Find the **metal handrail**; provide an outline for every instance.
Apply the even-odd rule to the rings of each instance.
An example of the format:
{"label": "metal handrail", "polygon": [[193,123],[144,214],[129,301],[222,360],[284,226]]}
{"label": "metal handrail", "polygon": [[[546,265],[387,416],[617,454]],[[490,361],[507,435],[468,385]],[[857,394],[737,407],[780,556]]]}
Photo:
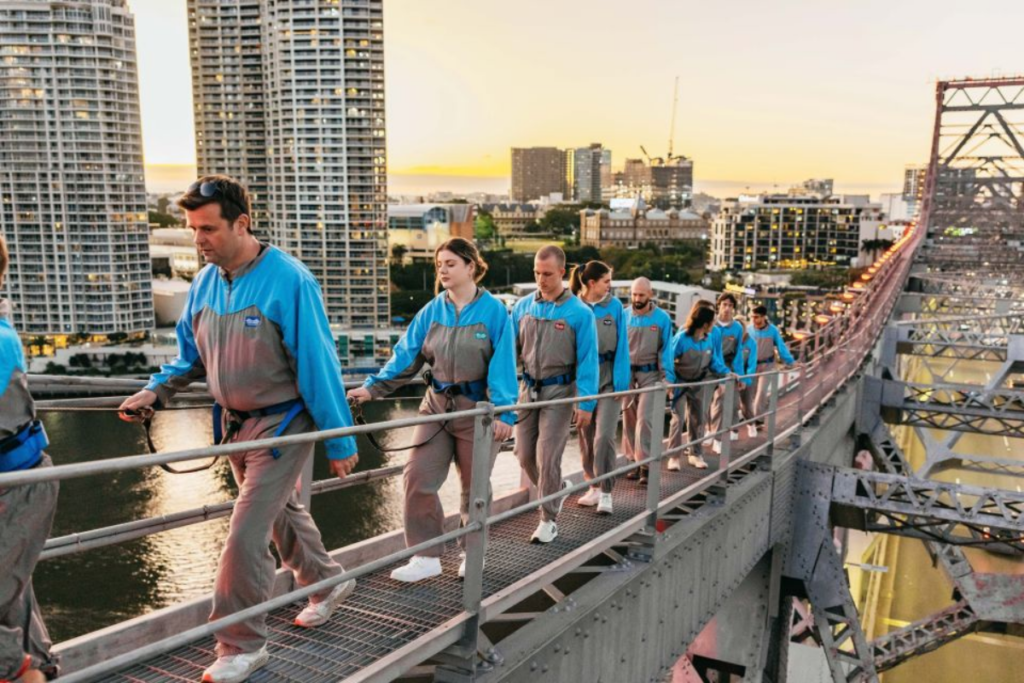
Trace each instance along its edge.
{"label": "metal handrail", "polygon": [[[487,516],[488,476],[474,476],[470,492],[471,518],[466,526],[412,547],[391,554],[334,577],[282,595],[236,613],[94,665],[64,677],[70,683],[85,681],[210,635],[226,627],[330,589],[347,580],[369,574],[437,545],[465,537],[468,545],[463,618],[478,612],[481,604],[484,538],[488,527],[521,513],[647,464],[656,464],[666,456],[660,438],[652,440],[650,457],[499,514]],[[488,458],[493,441],[493,423],[496,415],[516,410],[533,410],[548,406],[571,404],[613,396],[630,396],[654,392],[650,410],[655,426],[662,428],[667,389],[682,386],[725,386],[727,398],[717,436],[733,429],[736,379],[727,377],[693,383],[661,385],[603,395],[567,398],[498,408],[485,402],[473,409],[440,415],[427,415],[378,423],[156,455],[131,456],[96,462],[57,466],[40,470],[0,474],[0,488],[118,471],[251,450],[307,443],[385,429],[433,423],[464,417],[475,417],[474,460],[481,462]],[[878,324],[890,315],[900,291],[895,289],[869,313],[864,310],[871,295],[909,269],[912,254],[886,261],[863,293],[843,314],[861,325],[851,333],[851,325],[846,325],[839,339],[809,362],[798,365],[799,381],[793,385],[799,390],[796,418],[784,433],[800,428],[812,413],[805,415],[802,404],[809,391],[805,380],[820,371],[843,349],[865,351],[879,338],[883,325]],[[776,436],[781,374],[790,370],[775,370],[755,375],[768,378],[772,388],[768,410],[736,425],[743,425],[761,416],[768,419],[768,440],[758,448],[770,452]],[[748,453],[739,462],[729,464],[729,439],[724,439],[720,467],[687,489],[695,494],[720,480],[721,486],[727,486],[726,474],[757,456]],[[856,373],[863,358],[847,355],[832,370],[832,385],[815,404],[817,408],[839,389],[838,374],[845,373],[844,381]],[[649,520],[655,520],[661,509],[658,480],[660,467],[651,468],[652,480],[648,492]],[[820,332],[800,344],[797,358],[805,358],[811,339],[818,346]],[[464,638],[475,645],[477,630],[475,624],[465,630]],[[360,473],[366,476],[359,483],[372,479],[367,475],[394,476],[381,470]],[[651,523],[648,530],[653,545],[657,539]],[[920,235],[916,235],[914,247],[920,244]],[[330,482],[316,482],[326,488]],[[892,267],[899,261],[901,268]]]}

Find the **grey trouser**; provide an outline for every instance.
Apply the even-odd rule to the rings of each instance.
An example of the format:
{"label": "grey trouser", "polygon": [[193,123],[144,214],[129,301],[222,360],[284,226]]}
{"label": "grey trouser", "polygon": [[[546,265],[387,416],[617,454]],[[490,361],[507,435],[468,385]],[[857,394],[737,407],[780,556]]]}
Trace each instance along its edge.
{"label": "grey trouser", "polygon": [[[688,386],[681,389],[682,393],[674,407],[669,436],[669,448],[677,448],[684,443],[682,435],[684,422],[687,440],[693,444],[686,450],[695,455],[702,455],[702,445],[701,440],[704,434],[706,421],[704,397],[706,392],[704,386]],[[672,457],[679,457],[678,453]]]}
{"label": "grey trouser", "polygon": [[[56,664],[56,659],[50,655],[51,642],[37,604],[32,585],[32,574],[50,532],[56,508],[59,485],[54,481],[0,489],[0,679],[10,679],[21,667],[27,655],[31,656],[33,668]],[[37,468],[52,467],[52,461],[45,454]]]}
{"label": "grey trouser", "polygon": [[[562,457],[568,440],[572,415],[577,404],[566,404],[531,410],[519,410],[515,434],[515,453],[522,468],[542,498],[555,493],[561,488],[562,481],[561,470]],[[571,397],[576,395],[576,388],[574,383],[570,385],[555,385],[542,388],[535,399],[525,384],[521,385],[519,403],[525,403]],[[541,508],[541,518],[545,521],[555,521],[559,507],[558,500],[544,504]]]}
{"label": "grey trouser", "polygon": [[[618,425],[620,410],[620,402],[616,397],[599,398],[591,423],[579,432],[579,442],[585,479],[589,480],[614,470],[617,455],[616,450],[616,432]],[[614,483],[612,479],[605,479],[599,485],[602,493],[611,493]]]}
{"label": "grey trouser", "polygon": [[[752,391],[748,391],[746,385],[741,381],[736,384],[735,391],[735,410],[733,414],[732,428],[734,432],[741,414],[744,421],[753,418],[752,405]],[[724,410],[725,386],[721,385],[716,387],[711,406],[710,420],[711,432],[718,432],[721,428],[722,414]],[[714,437],[717,440],[722,441],[724,435],[720,434]]]}
{"label": "grey trouser", "polygon": [[[757,425],[763,425],[767,416],[763,414],[768,410],[771,381],[771,377],[767,376],[755,378],[754,383],[748,390],[748,393],[752,394],[752,410],[754,411],[751,416],[757,415]],[[756,367],[756,374],[770,372],[776,369],[774,359],[764,363],[758,363]]]}
{"label": "grey trouser", "polygon": [[[309,512],[300,502],[297,487],[303,467],[313,453],[314,444],[279,447],[280,457],[275,460],[269,450],[255,450],[229,455],[230,462],[239,491],[230,522],[230,529],[219,563],[213,595],[212,621],[265,601],[272,597],[276,566],[268,545],[272,538],[284,566],[292,571],[297,585],[303,587],[340,574],[342,567],[330,558]],[[219,656],[255,652],[263,646],[267,638],[266,618],[260,615],[218,632],[216,649]],[[246,420],[233,441],[249,441],[272,436],[283,415]],[[305,410],[293,419],[285,434],[295,434],[313,431],[314,423]],[[329,591],[310,597],[314,602],[324,599]]]}
{"label": "grey trouser", "polygon": [[[459,473],[461,484],[460,512],[463,526],[468,523],[469,502],[473,463],[474,417],[451,420],[440,432],[438,424],[424,424],[416,426],[412,443],[429,442],[414,449],[404,469],[404,483],[405,493],[404,516],[406,545],[410,547],[439,536],[443,533],[444,514],[438,493],[449,473],[453,459]],[[440,557],[444,550],[443,543],[421,551],[419,555],[429,557]],[[501,444],[493,441],[489,461],[481,464],[487,467],[489,476]],[[467,405],[457,405],[460,411],[474,406],[471,402]],[[465,547],[465,536],[459,539],[459,547]],[[421,409],[421,415],[433,413]],[[488,505],[492,494],[488,489]]]}
{"label": "grey trouser", "polygon": [[[640,461],[650,456],[651,450],[652,429],[651,416],[651,403],[654,399],[654,392],[649,392],[636,396],[627,397],[627,403],[623,410],[623,429],[622,448],[627,457],[634,461]],[[659,373],[655,372],[634,373],[630,388],[635,389],[651,386],[659,380]],[[635,445],[639,442],[639,448]]]}

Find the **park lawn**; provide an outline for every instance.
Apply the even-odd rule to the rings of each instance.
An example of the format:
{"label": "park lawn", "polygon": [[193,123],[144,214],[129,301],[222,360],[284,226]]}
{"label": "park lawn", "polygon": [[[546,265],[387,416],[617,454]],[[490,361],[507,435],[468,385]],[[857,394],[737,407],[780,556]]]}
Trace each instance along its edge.
{"label": "park lawn", "polygon": [[542,247],[551,244],[564,248],[565,241],[545,239],[517,239],[507,241],[506,246],[516,253],[534,253]]}

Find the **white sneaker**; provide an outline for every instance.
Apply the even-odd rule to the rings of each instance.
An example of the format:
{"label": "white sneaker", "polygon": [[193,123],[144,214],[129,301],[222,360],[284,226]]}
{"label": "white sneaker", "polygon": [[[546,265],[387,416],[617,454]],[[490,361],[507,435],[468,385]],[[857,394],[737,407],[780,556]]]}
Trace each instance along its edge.
{"label": "white sneaker", "polygon": [[679,457],[669,457],[668,461],[667,466],[668,471],[672,471],[676,472],[681,470],[681,465]]}
{"label": "white sneaker", "polygon": [[747,431],[748,437],[753,438],[757,436],[757,427],[753,424],[748,424],[747,427]]}
{"label": "white sneaker", "polygon": [[265,644],[260,650],[256,652],[219,657],[214,664],[204,671],[202,679],[203,683],[242,683],[251,675],[269,662],[269,653]]}
{"label": "white sneaker", "polygon": [[[569,496],[562,496],[559,500],[557,512],[560,514],[568,497]],[[573,486],[572,480],[568,479],[564,479],[561,488],[563,490]]]}
{"label": "white sneaker", "polygon": [[602,493],[600,496],[600,500],[597,506],[597,513],[602,514],[609,515],[613,513],[612,493]]}
{"label": "white sneaker", "polygon": [[442,566],[439,558],[414,555],[407,564],[393,570],[390,576],[394,580],[407,583],[413,583],[440,575],[442,574]]}
{"label": "white sneaker", "polygon": [[581,506],[588,507],[597,506],[602,495],[600,489],[591,488],[589,491],[579,498],[578,503]]}
{"label": "white sneaker", "polygon": [[721,441],[717,440],[714,440],[711,447],[714,453],[719,454],[721,453],[722,445]]}
{"label": "white sneaker", "polygon": [[531,543],[549,543],[557,537],[557,526],[555,522],[541,521],[531,538]]}
{"label": "white sneaker", "polygon": [[461,580],[465,578],[466,570],[466,555],[464,552],[459,554],[461,559],[458,571],[458,576]]}
{"label": "white sneaker", "polygon": [[730,432],[730,441],[738,441],[739,439],[739,435],[738,431],[733,430],[731,431]]}
{"label": "white sneaker", "polygon": [[690,465],[698,469],[707,469],[708,465],[701,455],[691,455],[687,458]]}
{"label": "white sneaker", "polygon": [[294,620],[294,624],[299,627],[310,628],[322,625],[330,618],[334,611],[345,599],[351,595],[357,585],[354,579],[340,584],[333,589],[325,599],[317,603],[310,601]]}

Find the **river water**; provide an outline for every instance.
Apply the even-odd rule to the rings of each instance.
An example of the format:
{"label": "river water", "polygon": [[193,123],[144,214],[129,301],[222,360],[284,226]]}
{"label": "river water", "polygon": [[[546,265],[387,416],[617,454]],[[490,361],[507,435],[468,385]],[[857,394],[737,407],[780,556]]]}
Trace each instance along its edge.
{"label": "river water", "polygon": [[[115,546],[41,561],[35,575],[35,587],[54,643],[210,592],[229,519],[222,518],[149,536]],[[174,476],[155,468],[63,481],[52,537],[140,519],[167,514],[231,500],[237,492],[226,458],[207,471]],[[402,527],[401,476],[315,496],[310,508],[328,549],[337,548]],[[119,420],[113,412],[48,413],[43,418],[52,444],[48,451],[57,465],[147,453],[142,428]],[[153,438],[158,451],[170,451],[207,446],[213,441],[209,410],[159,412],[153,424]],[[500,453],[491,478],[496,496],[519,487],[520,469],[511,451]],[[370,404],[364,409],[369,422],[414,416],[419,398]],[[363,436],[359,436],[360,470],[404,463],[409,451],[381,454]],[[445,512],[457,512],[459,497],[458,479],[453,470],[441,492]],[[393,446],[412,443],[412,428],[377,434],[382,443]],[[578,450],[571,440],[563,465],[566,473],[580,469]],[[330,477],[321,445],[315,456],[315,480]]]}

